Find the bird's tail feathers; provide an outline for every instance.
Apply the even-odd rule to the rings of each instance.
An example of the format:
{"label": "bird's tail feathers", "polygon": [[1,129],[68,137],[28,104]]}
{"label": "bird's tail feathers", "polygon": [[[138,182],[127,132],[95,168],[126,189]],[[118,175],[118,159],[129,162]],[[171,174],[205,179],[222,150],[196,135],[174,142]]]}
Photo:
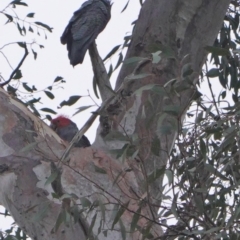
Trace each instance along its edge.
{"label": "bird's tail feathers", "polygon": [[83,40],[83,39],[80,41],[74,41],[70,44],[72,45],[68,47],[69,53],[69,57],[71,65],[75,66],[76,65],[83,62],[86,52],[96,37],[94,34],[92,34]]}

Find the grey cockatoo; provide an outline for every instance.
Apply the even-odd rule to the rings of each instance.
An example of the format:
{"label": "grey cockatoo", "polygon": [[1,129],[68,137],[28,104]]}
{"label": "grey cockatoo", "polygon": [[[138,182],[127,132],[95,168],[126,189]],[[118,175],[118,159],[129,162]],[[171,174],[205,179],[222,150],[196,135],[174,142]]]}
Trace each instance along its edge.
{"label": "grey cockatoo", "polygon": [[110,19],[111,15],[111,4],[110,0],[89,0],[84,2],[80,8],[76,11],[75,11],[73,16],[70,20],[68,24],[61,37],[61,44],[67,44],[68,56],[70,60],[71,65],[75,66],[76,65],[83,62],[85,54],[87,50],[97,37],[100,32],[102,32],[105,27]]}

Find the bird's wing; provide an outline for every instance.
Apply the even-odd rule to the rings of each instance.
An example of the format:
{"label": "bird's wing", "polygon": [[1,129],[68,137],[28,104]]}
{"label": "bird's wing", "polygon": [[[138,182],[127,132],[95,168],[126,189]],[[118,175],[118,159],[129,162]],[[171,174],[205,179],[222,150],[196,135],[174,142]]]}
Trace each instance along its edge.
{"label": "bird's wing", "polygon": [[61,37],[61,42],[62,44],[66,44],[71,34],[71,28],[74,23],[80,18],[81,18],[84,13],[88,12],[88,10],[91,6],[94,0],[89,0],[85,2],[84,2],[78,10],[74,12],[74,13],[68,24],[63,33]]}
{"label": "bird's wing", "polygon": [[70,63],[74,66],[79,63],[82,63],[86,52],[89,47],[94,41],[98,35],[105,27],[110,18],[110,13],[111,5],[103,0],[89,0],[82,5],[80,9],[75,12],[73,16],[65,30],[61,38],[62,45],[67,43],[68,54],[70,61]]}
{"label": "bird's wing", "polygon": [[82,63],[83,60],[86,52],[92,42],[94,41],[98,34],[101,26],[101,22],[97,20],[95,15],[91,14],[91,15],[86,16],[86,18],[81,18],[76,22],[72,25],[71,31],[72,35],[72,39],[71,44],[69,42],[69,49],[68,47],[69,53],[69,58],[72,65],[74,65],[78,63]]}
{"label": "bird's wing", "polygon": [[104,29],[108,21],[102,11],[99,7],[95,7],[93,8],[89,8],[87,13],[85,13],[72,24],[71,29],[71,35],[72,41],[67,43],[69,44],[69,48],[68,46],[69,52],[69,57],[72,65],[74,65],[78,63],[82,63],[83,60],[86,52],[89,47],[92,43],[97,37],[100,32]]}

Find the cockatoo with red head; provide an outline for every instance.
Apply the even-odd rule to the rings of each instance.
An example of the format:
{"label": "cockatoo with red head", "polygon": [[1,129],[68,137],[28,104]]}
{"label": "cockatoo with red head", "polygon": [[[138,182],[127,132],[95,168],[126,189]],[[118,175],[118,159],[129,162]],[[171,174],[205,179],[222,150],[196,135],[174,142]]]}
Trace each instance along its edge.
{"label": "cockatoo with red head", "polygon": [[[78,131],[78,128],[76,124],[68,118],[65,116],[61,115],[56,118],[51,120],[51,124],[50,127],[58,134],[61,139],[70,143],[71,141]],[[87,147],[91,146],[91,145],[88,139],[84,134],[81,139],[73,146],[78,147]]]}

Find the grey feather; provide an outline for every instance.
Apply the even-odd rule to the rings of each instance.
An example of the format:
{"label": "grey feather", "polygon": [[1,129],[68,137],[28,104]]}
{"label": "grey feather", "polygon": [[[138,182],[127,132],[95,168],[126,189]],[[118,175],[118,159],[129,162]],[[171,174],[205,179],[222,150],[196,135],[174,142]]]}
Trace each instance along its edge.
{"label": "grey feather", "polygon": [[80,8],[76,11],[75,11],[73,16],[70,20],[68,24],[61,37],[61,44],[67,44],[68,56],[70,60],[71,65],[75,66],[76,65],[83,62],[85,54],[87,50],[97,37],[100,32],[104,29],[110,19],[111,15],[110,10],[111,12],[111,5],[110,1],[106,0],[89,0],[84,2]]}
{"label": "grey feather", "polygon": [[[78,127],[77,126],[74,122],[70,121],[70,124],[67,126],[63,128],[56,128],[55,130],[58,135],[64,140],[68,142],[72,142],[71,141],[78,131]],[[78,147],[87,147],[91,146],[91,145],[88,139],[84,134],[81,139],[73,146]]]}

